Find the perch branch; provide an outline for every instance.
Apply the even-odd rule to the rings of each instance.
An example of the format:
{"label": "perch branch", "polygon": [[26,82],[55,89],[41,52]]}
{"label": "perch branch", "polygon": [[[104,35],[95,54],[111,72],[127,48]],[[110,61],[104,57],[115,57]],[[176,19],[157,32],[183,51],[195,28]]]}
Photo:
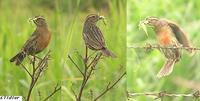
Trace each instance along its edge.
{"label": "perch branch", "polygon": [[[33,71],[32,69],[32,74],[28,71],[24,65],[22,65],[23,69],[25,69],[25,70],[31,77],[31,84],[30,84],[27,96],[26,101],[29,101],[30,99],[31,94],[34,87],[41,73],[43,72],[44,68],[48,67],[47,66],[47,63],[50,52],[50,50],[45,56],[39,63],[37,67],[35,67],[35,64],[36,60],[34,56],[34,62],[33,60],[32,65]],[[38,72],[36,68],[40,68]]]}
{"label": "perch branch", "polygon": [[[28,72],[28,74],[31,78],[31,83],[30,83],[28,91],[27,96],[25,99],[25,101],[30,101],[30,99],[33,89],[35,86],[38,80],[41,75],[45,70],[48,66],[48,62],[50,55],[50,50],[42,59],[38,57],[34,56],[33,55],[33,60],[31,60],[32,70],[32,72],[28,70],[25,66],[26,65],[21,64],[22,69],[24,69],[27,74]],[[59,86],[57,84],[54,90],[50,95],[46,97],[44,101],[48,100],[48,99],[54,95],[55,93],[61,89],[61,87],[57,87]],[[37,61],[38,59],[39,61],[38,63]],[[39,94],[40,96],[40,92],[38,92]],[[37,64],[35,63],[37,62]]]}
{"label": "perch branch", "polygon": [[59,86],[58,83],[55,87],[53,92],[42,101],[46,101],[59,91],[61,90],[61,86]]}
{"label": "perch branch", "polygon": [[[75,65],[77,69],[78,67],[78,70],[83,76],[80,87],[79,92],[76,94],[74,90],[72,88],[72,93],[73,93],[76,99],[76,101],[80,101],[82,100],[82,96],[85,88],[88,82],[91,77],[92,73],[96,70],[96,67],[100,60],[102,56],[102,53],[96,53],[96,55],[94,56],[87,54],[89,53],[87,48],[86,46],[86,50],[84,56],[86,57],[81,57],[84,64],[83,69],[82,71],[79,67],[71,57],[69,55],[68,57],[73,64],[74,65]],[[103,90],[101,94],[94,98],[93,95],[93,91],[90,90],[90,94],[91,94],[92,101],[96,101],[106,94],[109,91],[121,80],[126,73],[125,71],[117,80],[113,82],[114,83],[109,82],[105,89],[106,90]]]}
{"label": "perch branch", "polygon": [[100,95],[96,97],[93,101],[96,101],[104,95],[114,87],[126,74],[126,72],[125,72],[111,85],[111,83],[109,82],[106,88]]}
{"label": "perch branch", "polygon": [[69,54],[68,57],[70,60],[75,66],[82,75],[83,77],[84,75],[84,74],[79,67],[74,61]]}
{"label": "perch branch", "polygon": [[170,47],[163,47],[156,45],[154,46],[150,44],[145,45],[147,46],[128,46],[128,48],[141,49],[180,49],[193,50],[200,50],[200,48],[192,47],[184,47],[180,46]]}
{"label": "perch branch", "polygon": [[165,91],[157,93],[147,93],[149,92],[145,93],[128,93],[128,96],[129,98],[137,96],[152,96],[156,97],[155,100],[157,99],[161,99],[162,101],[163,97],[167,96],[168,97],[192,97],[196,99],[198,99],[200,96],[200,92],[199,91],[193,92],[195,93],[183,94],[173,93],[169,93]]}
{"label": "perch branch", "polygon": [[92,73],[95,69],[96,66],[102,55],[101,53],[100,55],[98,54],[95,56],[90,64],[90,67],[88,64],[88,57],[87,53],[88,55],[88,51],[86,48],[86,54],[84,60],[83,58],[85,67],[84,74],[81,86],[79,92],[78,96],[77,97],[77,101],[81,101],[82,94],[85,87]]}

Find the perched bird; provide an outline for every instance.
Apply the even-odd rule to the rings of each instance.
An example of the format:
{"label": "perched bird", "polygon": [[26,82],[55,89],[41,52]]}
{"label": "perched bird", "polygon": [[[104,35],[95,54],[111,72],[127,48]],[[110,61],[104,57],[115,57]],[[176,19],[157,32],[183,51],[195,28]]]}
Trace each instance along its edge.
{"label": "perched bird", "polygon": [[[178,25],[171,21],[164,19],[153,17],[149,17],[144,20],[144,24],[148,25],[153,27],[157,37],[159,43],[158,45],[162,47],[188,47],[187,50],[190,53],[192,53],[192,50],[188,48],[190,48],[192,47],[188,38],[181,28]],[[164,65],[161,69],[157,75],[158,78],[169,75],[173,70],[174,64],[179,61],[180,57],[181,59],[181,54],[180,49],[176,48],[171,48],[163,49],[161,48],[160,50],[165,56],[167,60],[166,61]]]}
{"label": "perched bird", "polygon": [[109,57],[109,56],[114,58],[115,57],[116,57],[112,52],[107,49],[103,35],[100,29],[96,24],[99,20],[104,19],[104,17],[102,16],[100,16],[96,14],[91,14],[87,16],[84,24],[83,31],[83,38],[87,47],[88,48],[92,50],[100,51],[99,50],[104,54],[102,55],[104,55],[108,57]]}
{"label": "perched bird", "polygon": [[46,22],[44,18],[45,17],[40,16],[36,16],[33,18],[29,20],[31,20],[35,23],[36,27],[35,31],[34,31],[30,37],[23,46],[23,47],[19,53],[12,58],[11,57],[10,62],[15,62],[16,65],[20,65],[26,56],[31,55],[33,56],[38,53],[42,51],[47,47],[49,43],[51,38],[51,34],[49,30]]}

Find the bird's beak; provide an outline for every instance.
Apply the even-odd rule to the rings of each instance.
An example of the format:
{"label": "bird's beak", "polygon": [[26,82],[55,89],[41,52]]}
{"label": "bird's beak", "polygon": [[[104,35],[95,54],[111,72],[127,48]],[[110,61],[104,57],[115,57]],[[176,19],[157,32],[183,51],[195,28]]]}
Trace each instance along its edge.
{"label": "bird's beak", "polygon": [[35,17],[33,18],[29,18],[29,22],[31,22],[37,20],[37,18]]}
{"label": "bird's beak", "polygon": [[147,24],[149,24],[149,21],[147,20],[143,20],[142,23]]}
{"label": "bird's beak", "polygon": [[106,25],[105,18],[104,16],[99,16],[99,20],[101,20],[102,19],[104,24]]}
{"label": "bird's beak", "polygon": [[100,21],[101,19],[105,19],[105,17],[103,16],[99,16]]}

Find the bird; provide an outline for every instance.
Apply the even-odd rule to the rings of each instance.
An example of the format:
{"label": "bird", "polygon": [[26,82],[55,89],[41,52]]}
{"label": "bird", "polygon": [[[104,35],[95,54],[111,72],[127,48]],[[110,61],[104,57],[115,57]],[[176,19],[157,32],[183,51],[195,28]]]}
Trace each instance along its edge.
{"label": "bird", "polygon": [[51,33],[48,28],[48,26],[44,17],[42,16],[36,16],[30,19],[29,20],[34,22],[36,26],[36,29],[35,30],[29,38],[25,43],[21,49],[20,52],[18,52],[15,56],[10,59],[10,62],[15,62],[16,65],[20,65],[24,59],[25,57],[30,55],[34,56],[42,51],[47,47],[50,42],[51,37]]}
{"label": "bird", "polygon": [[83,28],[83,33],[82,33],[84,41],[86,45],[86,47],[92,50],[97,51],[101,51],[104,56],[109,57],[116,58],[116,55],[109,50],[108,49],[106,46],[104,37],[100,29],[96,24],[99,20],[103,20],[104,18],[105,17],[98,15],[100,14],[90,14],[86,17]]}
{"label": "bird", "polygon": [[[186,50],[190,53],[192,54],[193,52],[191,43],[188,37],[184,31],[179,27],[179,25],[174,22],[167,19],[154,17],[148,17],[143,21],[145,25],[151,26],[155,32],[156,36],[158,40],[158,46],[165,47],[187,47]],[[180,49],[176,48],[160,48],[160,50],[164,55],[166,59],[165,63],[158,73],[157,76],[159,78],[170,75],[172,73],[175,63],[179,61],[181,57],[181,54]]]}

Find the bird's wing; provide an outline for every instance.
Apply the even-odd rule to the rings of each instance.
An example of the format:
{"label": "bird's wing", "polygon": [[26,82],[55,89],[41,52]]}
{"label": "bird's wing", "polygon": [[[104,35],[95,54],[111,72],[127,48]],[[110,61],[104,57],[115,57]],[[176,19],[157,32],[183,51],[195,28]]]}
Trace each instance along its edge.
{"label": "bird's wing", "polygon": [[105,46],[105,40],[103,35],[100,29],[98,28],[100,27],[94,26],[93,26],[92,30],[93,28],[95,38],[97,39],[102,46]]}
{"label": "bird's wing", "polygon": [[36,50],[36,46],[35,48],[37,41],[36,41],[38,37],[38,35],[34,32],[26,42],[23,47],[23,49],[26,53],[27,51],[27,54],[34,52]]}
{"label": "bird's wing", "polygon": [[86,43],[95,49],[102,49],[105,45],[104,38],[101,31],[100,30],[97,26],[91,26],[87,28],[86,27],[83,33]]}
{"label": "bird's wing", "polygon": [[184,33],[182,29],[176,24],[172,22],[168,21],[168,24],[172,30],[175,36],[179,43],[183,45],[185,47],[190,47],[190,43],[188,37],[187,38],[186,33]]}

